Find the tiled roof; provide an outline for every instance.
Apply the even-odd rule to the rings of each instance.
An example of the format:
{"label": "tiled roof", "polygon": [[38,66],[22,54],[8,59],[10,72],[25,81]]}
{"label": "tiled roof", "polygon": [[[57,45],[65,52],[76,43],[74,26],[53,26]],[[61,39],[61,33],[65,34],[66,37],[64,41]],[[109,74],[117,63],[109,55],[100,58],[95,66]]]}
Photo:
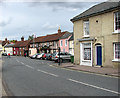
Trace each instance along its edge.
{"label": "tiled roof", "polygon": [[17,41],[13,47],[23,47],[27,46],[30,42],[30,40],[25,40],[27,41]]}
{"label": "tiled roof", "polygon": [[92,7],[80,14],[76,16],[72,19],[70,20],[73,22],[78,20],[84,18],[92,16],[99,14],[100,14],[110,11],[117,9],[120,9],[120,1],[118,2],[104,2],[96,5]]}
{"label": "tiled roof", "polygon": [[64,31],[66,32],[57,33],[44,36],[42,36],[38,37],[31,41],[31,43],[36,42],[46,42],[55,41],[60,39],[60,37],[61,37],[68,31]]}

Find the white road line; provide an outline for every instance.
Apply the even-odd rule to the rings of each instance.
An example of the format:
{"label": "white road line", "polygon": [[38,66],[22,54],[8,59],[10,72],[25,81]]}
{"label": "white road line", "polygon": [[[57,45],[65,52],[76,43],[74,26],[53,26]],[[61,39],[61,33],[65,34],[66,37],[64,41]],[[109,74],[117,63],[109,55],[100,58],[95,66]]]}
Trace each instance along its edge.
{"label": "white road line", "polygon": [[39,69],[36,70],[44,73],[50,75],[57,77],[59,76],[54,74],[41,70]]}
{"label": "white road line", "polygon": [[69,78],[69,79],[66,80],[70,80],[70,81],[82,84],[88,86],[99,89],[110,92],[117,94],[120,94],[120,93],[115,91],[104,88],[93,85],[82,82],[75,80]]}
{"label": "white road line", "polygon": [[20,63],[24,65],[24,63],[22,62]]}
{"label": "white road line", "polygon": [[28,65],[25,65],[25,66],[30,68],[33,69],[34,69],[34,68]]}

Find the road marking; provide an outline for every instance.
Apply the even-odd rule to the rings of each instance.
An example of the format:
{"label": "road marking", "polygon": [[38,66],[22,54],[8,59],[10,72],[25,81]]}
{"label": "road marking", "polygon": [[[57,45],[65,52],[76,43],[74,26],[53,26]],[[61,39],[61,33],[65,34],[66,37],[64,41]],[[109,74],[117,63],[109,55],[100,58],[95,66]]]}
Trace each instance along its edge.
{"label": "road marking", "polygon": [[20,63],[24,65],[24,63],[22,62]]}
{"label": "road marking", "polygon": [[28,65],[25,65],[25,66],[30,68],[33,69],[34,69],[34,68]]}
{"label": "road marking", "polygon": [[54,74],[41,70],[39,69],[36,70],[44,73],[50,75],[57,77],[59,76]]}
{"label": "road marking", "polygon": [[88,86],[99,89],[110,92],[117,94],[120,94],[120,93],[115,91],[104,88],[93,85],[82,82],[75,80],[68,78],[70,79],[66,79],[73,82],[82,84]]}

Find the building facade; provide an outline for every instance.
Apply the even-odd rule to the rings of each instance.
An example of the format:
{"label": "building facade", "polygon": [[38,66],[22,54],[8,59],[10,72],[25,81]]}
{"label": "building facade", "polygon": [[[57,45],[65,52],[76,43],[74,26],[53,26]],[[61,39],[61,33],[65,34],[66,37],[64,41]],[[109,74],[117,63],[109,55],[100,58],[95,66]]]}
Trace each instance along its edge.
{"label": "building facade", "polygon": [[120,59],[120,10],[119,12],[120,7],[119,4],[120,2],[106,2],[96,5],[89,9],[77,16],[70,20],[73,22],[74,26],[74,63],[76,64],[90,66],[95,66],[114,67],[119,67]]}
{"label": "building facade", "polygon": [[24,56],[26,53],[26,56],[29,56],[29,52],[30,40],[25,40],[24,42],[24,37],[21,37],[21,41],[17,41],[13,47],[13,55],[22,56]]}
{"label": "building facade", "polygon": [[6,54],[7,52],[7,56],[9,52],[11,56],[12,54],[13,56],[13,49],[14,43],[10,44],[8,44],[4,47],[5,51]]}
{"label": "building facade", "polygon": [[59,45],[61,46],[59,46],[61,50],[61,52],[68,52],[69,54],[69,42],[68,41],[72,35],[73,34],[68,32],[62,36],[59,41]]}
{"label": "building facade", "polygon": [[68,41],[69,43],[69,53],[72,55],[74,55],[74,35],[72,33],[72,35]]}

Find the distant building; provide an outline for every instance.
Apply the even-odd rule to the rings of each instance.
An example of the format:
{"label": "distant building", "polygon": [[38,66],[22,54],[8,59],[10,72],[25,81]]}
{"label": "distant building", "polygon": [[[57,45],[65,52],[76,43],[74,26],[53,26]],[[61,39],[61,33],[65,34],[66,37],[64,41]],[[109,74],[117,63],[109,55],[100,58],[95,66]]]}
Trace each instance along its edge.
{"label": "distant building", "polygon": [[43,52],[46,53],[53,53],[58,51],[59,44],[59,40],[65,33],[69,33],[67,31],[63,32],[62,33],[60,27],[58,30],[58,33],[48,35],[44,36],[42,36],[35,38],[31,41],[29,51],[29,55],[33,55],[34,54]]}
{"label": "distant building", "polygon": [[59,46],[61,50],[61,52],[69,52],[69,42],[68,41],[72,35],[72,33],[66,32],[59,40],[59,45],[61,46]]}
{"label": "distant building", "polygon": [[8,53],[6,54],[10,53],[10,55],[13,55],[13,49],[14,43],[10,44],[8,44],[4,47],[5,51],[5,53]]}
{"label": "distant building", "polygon": [[69,53],[72,55],[74,55],[74,34],[72,32],[72,35],[68,41],[69,43]]}
{"label": "distant building", "polygon": [[29,56],[29,52],[30,40],[25,40],[24,42],[24,37],[21,37],[21,41],[17,41],[13,47],[13,55],[22,56],[26,55],[25,54],[25,52],[27,56]]}

